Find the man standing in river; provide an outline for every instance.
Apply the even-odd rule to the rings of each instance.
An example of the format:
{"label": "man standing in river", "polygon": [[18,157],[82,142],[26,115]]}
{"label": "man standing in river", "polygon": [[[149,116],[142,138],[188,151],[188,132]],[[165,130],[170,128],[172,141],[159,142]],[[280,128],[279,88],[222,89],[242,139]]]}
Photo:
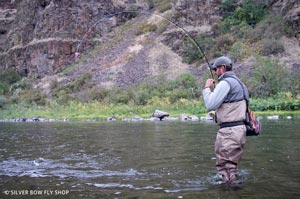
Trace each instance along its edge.
{"label": "man standing in river", "polygon": [[220,127],[217,134],[215,143],[216,163],[216,167],[218,171],[222,176],[224,182],[230,184],[236,182],[238,171],[238,164],[242,157],[244,144],[246,143],[246,128],[244,124],[246,109],[247,105],[245,100],[249,100],[248,90],[232,70],[232,62],[227,56],[223,56],[216,59],[214,63],[210,68],[218,77],[218,83],[214,89],[212,87],[214,83],[214,79],[208,79],[205,84],[205,87],[202,93],[206,108],[210,111],[215,110],[216,112],[216,120]]}

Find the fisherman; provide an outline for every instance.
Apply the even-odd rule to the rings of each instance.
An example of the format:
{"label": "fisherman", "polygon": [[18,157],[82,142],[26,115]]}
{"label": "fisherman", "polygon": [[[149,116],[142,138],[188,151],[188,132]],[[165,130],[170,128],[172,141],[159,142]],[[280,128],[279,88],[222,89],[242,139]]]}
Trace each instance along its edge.
{"label": "fisherman", "polygon": [[216,59],[214,63],[210,67],[218,77],[218,83],[213,90],[214,79],[208,79],[205,84],[205,87],[202,92],[206,108],[210,111],[216,111],[216,122],[221,126],[216,136],[215,146],[216,160],[216,166],[217,170],[222,176],[224,183],[232,184],[237,182],[238,168],[238,164],[242,157],[244,145],[246,142],[246,128],[244,124],[246,109],[246,100],[249,101],[249,96],[247,88],[240,80],[232,70],[232,63],[231,59],[225,56],[223,56]]}

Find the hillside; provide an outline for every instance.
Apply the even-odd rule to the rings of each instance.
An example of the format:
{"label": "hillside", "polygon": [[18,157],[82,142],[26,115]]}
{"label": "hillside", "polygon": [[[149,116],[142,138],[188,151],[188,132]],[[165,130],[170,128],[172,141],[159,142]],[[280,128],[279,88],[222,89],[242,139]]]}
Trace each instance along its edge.
{"label": "hillside", "polygon": [[[67,1],[45,0],[20,0],[16,1],[4,0],[0,2],[0,71],[16,71],[24,79],[8,89],[2,88],[1,95],[8,95],[21,98],[28,99],[37,103],[43,98],[60,98],[62,102],[77,99],[85,101],[94,100],[100,100],[111,94],[107,90],[124,90],[142,85],[148,85],[157,86],[158,83],[178,80],[185,73],[191,74],[195,77],[198,84],[202,84],[202,79],[209,76],[207,65],[199,52],[184,30],[196,41],[205,52],[210,62],[219,55],[226,54],[234,60],[235,72],[244,77],[253,75],[251,70],[261,63],[259,57],[271,59],[278,59],[280,64],[291,71],[299,73],[300,67],[300,5],[298,1],[279,0],[265,1],[261,4],[251,1],[240,1],[228,0],[224,2],[217,0],[200,0],[186,1],[182,0],[156,1],[123,0],[99,1],[93,0],[85,1],[73,0]],[[249,18],[247,12],[257,10],[253,5],[263,5],[262,12],[267,12],[260,18]],[[253,89],[253,93],[258,95],[260,91],[255,90],[257,85],[249,85]],[[261,16],[257,13],[253,12],[254,16]],[[37,98],[31,100],[33,94]]]}

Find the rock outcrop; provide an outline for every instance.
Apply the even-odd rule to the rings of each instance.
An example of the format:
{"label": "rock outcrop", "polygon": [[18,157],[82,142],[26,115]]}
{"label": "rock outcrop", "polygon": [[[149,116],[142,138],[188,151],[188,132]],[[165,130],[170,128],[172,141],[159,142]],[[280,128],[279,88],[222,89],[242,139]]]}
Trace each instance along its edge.
{"label": "rock outcrop", "polygon": [[[38,78],[42,78],[49,75],[55,75],[71,65],[77,63],[75,58],[91,49],[96,45],[104,46],[104,36],[108,36],[111,31],[120,24],[136,16],[131,13],[114,15],[125,9],[138,8],[145,10],[153,7],[153,1],[131,0],[114,0],[108,1],[88,0],[84,1],[74,0],[1,0],[0,5],[0,70],[14,69],[23,75]],[[150,39],[160,45],[162,40],[165,48],[169,47],[179,55],[184,35],[174,27],[168,26],[168,30],[160,38],[148,37],[143,40],[134,43],[134,45],[144,45],[137,51],[130,51],[130,42],[117,46],[121,50],[110,49],[106,51],[111,54],[98,53],[101,57],[87,63],[93,62],[94,67],[92,71],[94,81],[105,82],[105,84],[123,86],[127,84],[143,82],[148,75],[156,74],[151,70],[160,64],[148,64],[158,57],[151,57],[152,48],[149,44]],[[176,13],[171,19],[194,35],[201,33],[211,34],[211,26],[222,19],[221,6],[222,0],[178,0],[171,9]],[[292,28],[299,42],[300,34],[300,4],[298,0],[264,0],[270,10],[283,16],[285,20]],[[167,60],[163,54],[161,63],[167,68],[170,63],[178,65],[178,59],[175,63]],[[140,23],[147,23],[144,17],[140,17]],[[132,37],[136,37],[133,32],[128,32]],[[141,59],[132,59],[136,54]],[[132,38],[127,40],[133,42],[136,38]],[[76,73],[85,73],[84,69]],[[110,66],[112,70],[105,70]],[[161,67],[156,68],[160,71]]]}
{"label": "rock outcrop", "polygon": [[[103,34],[107,33],[118,22],[106,16],[111,16],[112,13],[118,12],[119,9],[124,9],[120,6],[126,4],[122,1],[104,1],[90,0],[86,1],[74,0],[64,0],[60,1],[52,0],[22,0],[18,1],[2,0],[0,6],[0,70],[11,68],[20,72],[24,75],[29,75],[35,77],[41,77],[54,74],[60,71],[66,66],[74,63],[75,53],[78,51],[83,52],[96,44]],[[103,23],[97,23],[103,19]]]}

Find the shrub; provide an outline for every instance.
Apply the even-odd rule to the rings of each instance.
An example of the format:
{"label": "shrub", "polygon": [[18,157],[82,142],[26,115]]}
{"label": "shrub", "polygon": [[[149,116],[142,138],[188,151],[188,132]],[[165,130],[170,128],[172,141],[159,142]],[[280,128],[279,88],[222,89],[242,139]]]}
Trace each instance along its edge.
{"label": "shrub", "polygon": [[263,20],[253,29],[248,32],[247,37],[250,41],[255,42],[261,40],[261,38],[270,38],[279,39],[284,35],[288,36],[292,36],[293,35],[293,31],[291,27],[287,25],[287,24],[282,17],[283,16],[271,16],[269,15]]}
{"label": "shrub", "polygon": [[287,83],[287,90],[291,92],[294,97],[295,97],[299,96],[300,90],[300,75],[299,71],[295,71],[291,70],[288,75],[288,77],[287,77],[289,81]]}
{"label": "shrub", "polygon": [[30,84],[32,84],[28,81],[24,80],[20,81],[19,81],[11,85],[9,91],[11,94],[15,92],[13,91],[19,90],[17,89],[21,90],[24,90],[30,88]]}
{"label": "shrub", "polygon": [[237,6],[237,0],[224,0],[226,1],[222,1],[221,10],[222,8],[223,14],[226,18],[227,17],[234,12]]}
{"label": "shrub", "polygon": [[285,66],[281,64],[280,64],[278,60],[260,57],[256,57],[256,63],[253,70],[253,75],[251,79],[251,82],[249,86],[249,90],[253,96],[258,97],[267,97],[274,96],[278,93],[287,89],[286,85],[288,72]]}
{"label": "shrub", "polygon": [[195,88],[197,87],[196,78],[192,74],[188,73],[183,73],[185,74],[182,74],[176,78],[175,82],[177,86],[176,87],[182,88],[186,89]]}
{"label": "shrub", "polygon": [[0,95],[0,108],[3,108],[7,103],[8,105],[8,101],[6,97]]}
{"label": "shrub", "polygon": [[37,89],[28,89],[24,91],[23,91],[21,95],[21,99],[25,101],[28,105],[29,104],[46,105],[46,98],[47,100],[46,96]]}
{"label": "shrub", "polygon": [[169,23],[169,22],[165,20],[161,22],[158,26],[157,32],[160,34],[166,31],[168,27]]}
{"label": "shrub", "polygon": [[267,55],[276,54],[284,52],[284,47],[281,41],[279,40],[277,40],[273,38],[274,39],[264,39],[263,41],[262,50],[261,54],[263,55]]}
{"label": "shrub", "polygon": [[86,73],[79,77],[74,79],[73,82],[72,82],[66,87],[69,88],[71,92],[78,91],[86,87],[85,86],[89,81],[90,83],[90,80],[92,76],[91,74],[87,72],[88,73]]}
{"label": "shrub", "polygon": [[141,35],[146,33],[155,31],[157,30],[157,26],[154,24],[147,24],[141,27],[137,30],[136,35]]}
{"label": "shrub", "polygon": [[262,4],[263,3],[258,3],[254,1],[249,0],[240,7],[238,7],[236,8],[234,14],[233,12],[233,17],[237,19],[242,22],[242,21],[246,22],[250,25],[254,26],[259,22],[262,20],[266,13],[266,5]]}
{"label": "shrub", "polygon": [[300,100],[298,99],[279,98],[272,98],[262,99],[260,98],[259,100],[253,99],[249,102],[251,102],[250,107],[255,111],[269,111],[273,110],[278,111],[295,111],[299,110],[300,106]]}
{"label": "shrub", "polygon": [[227,34],[219,36],[216,40],[215,43],[215,44],[212,50],[214,56],[220,56],[228,53],[231,47],[235,41],[234,37],[228,34]]}
{"label": "shrub", "polygon": [[151,93],[150,95],[149,90],[146,90],[140,89],[136,91],[133,94],[134,103],[137,105],[146,105],[151,98]]}
{"label": "shrub", "polygon": [[88,91],[84,94],[86,94],[90,102],[90,100],[96,100],[100,101],[104,99],[108,94],[109,91],[107,89],[101,88],[102,89],[98,88],[91,88],[93,89],[88,89]]}
{"label": "shrub", "polygon": [[16,72],[13,70],[5,70],[0,72],[0,95],[4,95],[8,93],[10,89],[10,86],[15,83],[21,80],[21,76]]}
{"label": "shrub", "polygon": [[221,7],[224,13],[224,17],[225,17],[222,23],[218,26],[219,32],[224,33],[228,33],[230,32],[236,34],[240,34],[239,29],[243,29],[249,25],[253,27],[263,19],[267,12],[266,9],[266,5],[262,3],[257,3],[256,1],[252,0],[245,1],[239,6],[237,5],[237,1],[231,0],[224,0]]}
{"label": "shrub", "polygon": [[201,34],[194,38],[198,46],[195,45],[194,42],[192,42],[190,38],[186,38],[183,43],[183,52],[184,50],[183,57],[183,62],[190,64],[193,63],[198,60],[202,60],[204,57],[200,49],[206,54],[207,57],[210,52],[210,51],[214,45],[214,40],[206,35]]}
{"label": "shrub", "polygon": [[166,1],[161,1],[161,2],[158,6],[158,10],[161,14],[162,13],[168,10],[172,9],[172,4],[168,1],[164,0]]}
{"label": "shrub", "polygon": [[147,0],[148,7],[149,9],[153,9],[155,5],[154,0]]}
{"label": "shrub", "polygon": [[9,90],[10,85],[8,83],[4,82],[1,82],[0,80],[0,95],[5,95]]}
{"label": "shrub", "polygon": [[247,46],[248,45],[242,42],[235,42],[232,46],[230,50],[230,54],[232,59],[235,60],[242,60],[247,57],[250,56],[251,52],[251,49]]}
{"label": "shrub", "polygon": [[70,101],[74,100],[74,97],[73,97],[69,94],[67,90],[63,89],[60,90],[55,93],[56,101],[60,104],[64,105],[68,105]]}
{"label": "shrub", "polygon": [[104,102],[111,104],[128,104],[132,99],[132,92],[130,88],[124,89],[126,88],[113,88],[106,96],[104,100]]}
{"label": "shrub", "polygon": [[0,81],[3,82],[10,84],[12,84],[16,82],[21,80],[21,76],[16,72],[13,70],[6,70],[1,72],[0,73]]}

